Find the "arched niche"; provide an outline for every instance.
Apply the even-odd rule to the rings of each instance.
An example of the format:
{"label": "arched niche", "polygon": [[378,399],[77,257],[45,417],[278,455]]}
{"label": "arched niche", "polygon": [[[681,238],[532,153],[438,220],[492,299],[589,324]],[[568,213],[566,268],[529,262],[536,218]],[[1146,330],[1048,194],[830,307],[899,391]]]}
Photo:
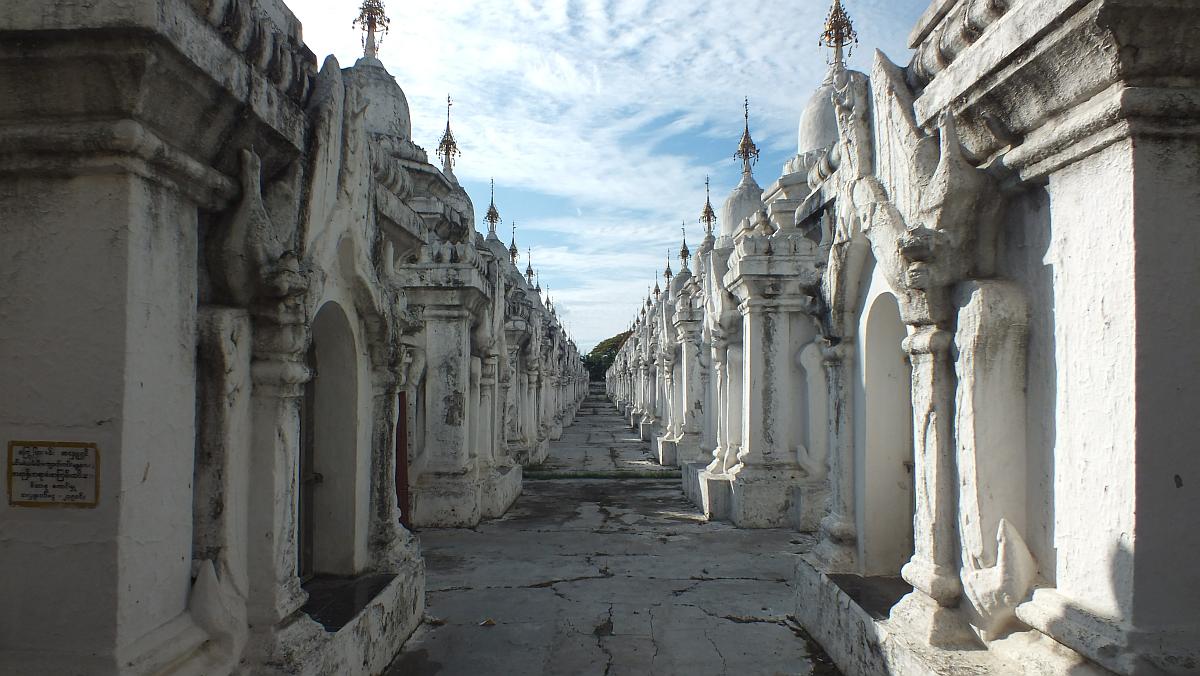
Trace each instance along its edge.
{"label": "arched niche", "polygon": [[914,458],[912,429],[911,368],[902,344],[907,334],[896,297],[889,291],[881,289],[881,281],[876,274],[867,292],[860,321],[857,372],[855,383],[855,517],[858,536],[858,556],[862,574],[866,576],[897,576],[913,554],[913,464]]}
{"label": "arched niche", "polygon": [[314,375],[306,386],[301,424],[302,434],[299,469],[298,532],[298,570],[303,580],[316,574],[351,575],[356,573],[355,548],[358,508],[359,424],[359,378],[356,342],[350,321],[340,304],[330,301],[321,306],[312,324],[312,339],[308,354],[308,364]]}

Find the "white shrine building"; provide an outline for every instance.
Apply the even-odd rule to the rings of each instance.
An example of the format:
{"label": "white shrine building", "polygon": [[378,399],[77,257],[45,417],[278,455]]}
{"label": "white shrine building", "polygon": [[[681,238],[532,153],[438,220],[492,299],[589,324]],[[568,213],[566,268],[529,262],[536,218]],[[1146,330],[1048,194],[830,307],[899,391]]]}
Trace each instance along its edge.
{"label": "white shrine building", "polygon": [[377,673],[389,664],[423,615],[424,563],[408,526],[470,526],[503,513],[521,491],[522,462],[537,462],[587,393],[586,373],[549,300],[518,270],[518,249],[499,241],[494,200],[486,215],[487,236],[476,234],[473,205],[452,171],[459,150],[448,121],[435,166],[414,139],[405,93],[374,54],[386,21],[378,0],[363,4],[366,55],[348,68],[328,57],[321,68],[301,39],[299,22],[280,0],[130,0],[86,3],[7,0],[0,8],[0,344],[0,433],[8,456],[0,515],[0,672],[7,674]]}
{"label": "white shrine building", "polygon": [[826,80],[801,110],[797,153],[764,189],[751,172],[758,154],[747,127],[738,150],[743,176],[718,213],[709,201],[701,216],[708,235],[694,254],[684,246],[679,274],[645,302],[608,378],[609,392],[644,439],[653,440],[660,461],[684,469],[684,490],[710,517],[750,528],[787,527],[815,533],[819,544],[796,566],[796,615],[847,674],[1200,674],[1200,493],[1200,393],[1193,377],[1200,368],[1200,202],[1200,55],[1191,36],[1200,28],[1200,3],[1155,0],[937,0],[909,35],[914,60],[902,67],[877,52],[870,74],[846,69],[842,56],[858,40],[844,8],[835,0],[822,39],[835,53]]}

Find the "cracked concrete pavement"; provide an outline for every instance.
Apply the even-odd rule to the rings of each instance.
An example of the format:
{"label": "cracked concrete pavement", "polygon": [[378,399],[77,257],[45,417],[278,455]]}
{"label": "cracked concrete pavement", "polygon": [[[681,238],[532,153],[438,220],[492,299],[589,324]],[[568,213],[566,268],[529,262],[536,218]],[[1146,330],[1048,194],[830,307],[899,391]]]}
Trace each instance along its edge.
{"label": "cracked concrete pavement", "polygon": [[636,432],[629,429],[612,404],[599,396],[593,395],[584,401],[574,424],[564,430],[560,441],[552,442],[550,454],[541,465],[527,468],[527,472],[537,476],[544,474],[563,477],[584,475],[608,478],[623,478],[636,475],[650,477],[679,477],[679,468],[659,466],[648,443],[641,441]]}
{"label": "cracked concrete pavement", "polygon": [[[578,674],[615,676],[621,674],[796,674],[826,676],[839,673],[788,615],[794,597],[789,583],[795,556],[813,545],[811,537],[787,530],[741,530],[708,521],[683,498],[677,480],[653,478],[556,478],[526,482],[523,495],[506,516],[470,530],[426,529],[419,533],[427,565],[427,616],[387,675]],[[608,440],[587,430],[589,451],[556,455],[560,447],[579,449],[581,444],[567,436],[550,450],[561,471],[569,475],[577,466],[567,460],[607,456]],[[605,426],[615,438],[625,434],[610,404],[610,416],[583,411],[576,427]],[[639,460],[646,444],[619,446],[618,456]],[[609,470],[621,469],[619,458]]]}

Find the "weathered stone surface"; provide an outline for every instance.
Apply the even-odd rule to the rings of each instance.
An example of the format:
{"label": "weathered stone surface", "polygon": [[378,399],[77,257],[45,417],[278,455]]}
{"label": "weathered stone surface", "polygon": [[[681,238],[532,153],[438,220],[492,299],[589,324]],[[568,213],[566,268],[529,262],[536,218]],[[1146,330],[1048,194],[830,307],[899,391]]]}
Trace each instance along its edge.
{"label": "weathered stone surface", "polygon": [[784,530],[743,530],[708,521],[679,495],[677,481],[630,476],[651,459],[643,441],[613,448],[612,437],[631,436],[613,410],[597,398],[586,401],[574,426],[564,430],[564,441],[552,444],[549,476],[567,476],[576,472],[613,473],[611,479],[552,479],[527,482],[524,494],[506,516],[470,531],[424,530],[420,533],[430,581],[426,623],[413,636],[387,674],[438,674],[511,673],[538,674],[742,674],[746,673],[837,674],[820,651],[790,619],[791,577],[797,555],[812,546],[812,538]]}
{"label": "weathered stone surface", "polygon": [[[696,254],[687,284],[647,299],[607,378],[610,395],[653,422],[699,413],[699,445],[709,457],[683,458],[684,491],[707,515],[750,527],[783,524],[783,512],[801,506],[792,525],[820,533],[801,604],[808,627],[844,627],[832,652],[849,671],[911,673],[1039,673],[1087,673],[1106,668],[1121,674],[1200,674],[1199,531],[1168,526],[1200,508],[1200,493],[1187,488],[1200,463],[1188,441],[1197,436],[1199,398],[1187,375],[1200,359],[1197,325],[1200,186],[1200,58],[1186,36],[1200,28],[1200,4],[1176,0],[934,0],[909,39],[915,59],[905,68],[876,53],[870,75],[848,70],[842,57],[854,34],[839,1],[821,39],[835,50],[828,76],[804,109],[798,151],[760,197],[738,186],[716,237],[710,201],[701,214],[709,235]],[[904,581],[914,592],[889,604],[890,620],[866,624],[860,602],[830,587],[841,575]],[[670,341],[658,327],[666,313],[701,356],[699,389],[683,374],[688,400],[679,402],[661,376]],[[813,319],[816,332],[805,335],[789,317]]]}

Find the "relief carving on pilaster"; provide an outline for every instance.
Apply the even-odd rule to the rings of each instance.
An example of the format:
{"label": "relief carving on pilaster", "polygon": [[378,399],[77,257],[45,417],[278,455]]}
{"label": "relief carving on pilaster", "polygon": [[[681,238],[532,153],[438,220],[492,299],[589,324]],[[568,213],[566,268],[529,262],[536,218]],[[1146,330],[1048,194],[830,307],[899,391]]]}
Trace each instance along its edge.
{"label": "relief carving on pilaster", "polygon": [[[950,411],[958,406],[956,430],[972,417],[971,383],[955,383],[950,355],[961,313],[951,294],[965,282],[995,274],[995,236],[1001,208],[998,185],[992,177],[966,160],[952,114],[941,114],[936,133],[926,134],[916,122],[905,72],[879,54],[872,75],[870,96],[864,83],[851,82],[834,95],[844,162],[838,174],[838,217],[824,289],[837,328],[846,332],[848,312],[839,319],[838,310],[853,309],[863,266],[860,236],[864,236],[885,279],[899,300],[904,322],[914,328],[905,343],[913,364],[913,403],[918,480],[918,529],[927,541],[917,553],[930,559],[906,565],[904,577],[945,605],[954,603],[960,586],[950,570],[958,556],[954,522],[954,487],[961,495],[961,504],[975,510],[973,519],[999,524],[995,546],[979,543],[981,533],[971,530],[960,573],[978,623],[985,632],[996,630],[1028,592],[1035,565],[1016,527],[984,494],[1004,487],[980,485],[983,476],[964,474],[953,460],[955,454],[968,460],[990,451],[960,439],[959,448],[953,447]],[[1008,306],[1020,306],[1021,299],[994,294],[984,297],[984,312],[995,314]],[[957,345],[960,362],[975,359],[975,341]],[[1005,359],[1023,361],[1023,347],[1018,340],[1011,347]],[[1019,400],[1022,388],[1014,386],[1013,396]]]}

